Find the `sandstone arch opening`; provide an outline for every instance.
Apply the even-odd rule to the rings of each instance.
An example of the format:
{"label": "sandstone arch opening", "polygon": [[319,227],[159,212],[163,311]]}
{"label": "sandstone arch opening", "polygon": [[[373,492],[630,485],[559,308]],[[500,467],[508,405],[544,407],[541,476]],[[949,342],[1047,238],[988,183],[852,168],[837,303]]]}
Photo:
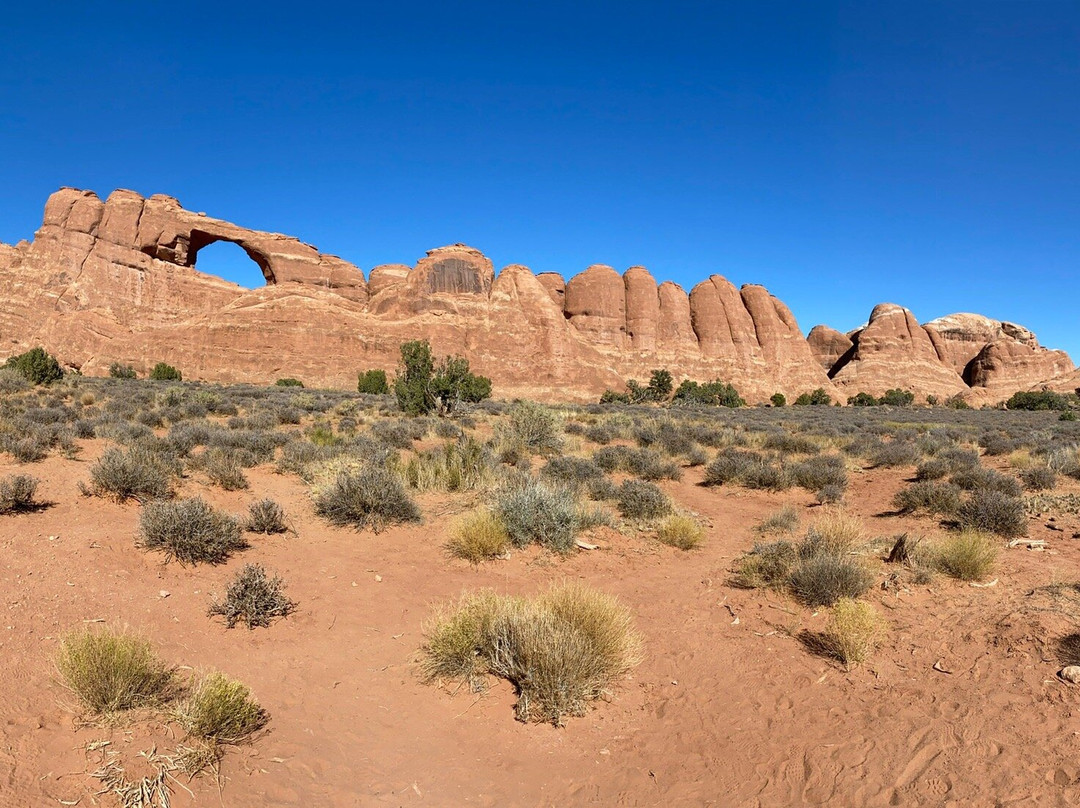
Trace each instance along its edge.
{"label": "sandstone arch opening", "polygon": [[254,289],[277,283],[276,279],[265,257],[256,251],[240,243],[197,231],[192,231],[189,249],[189,266],[207,274],[213,275],[237,284],[246,289]]}

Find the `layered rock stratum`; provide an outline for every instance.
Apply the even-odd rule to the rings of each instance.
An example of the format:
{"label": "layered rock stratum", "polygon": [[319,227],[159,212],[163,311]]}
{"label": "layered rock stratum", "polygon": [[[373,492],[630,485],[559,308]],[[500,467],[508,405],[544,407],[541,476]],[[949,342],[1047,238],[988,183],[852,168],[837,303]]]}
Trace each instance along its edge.
{"label": "layered rock stratum", "polygon": [[[838,399],[860,390],[877,395],[897,386],[923,394],[993,397],[1073,378],[1074,365],[1063,352],[1043,349],[1026,328],[963,313],[920,325],[908,310],[886,303],[875,308],[867,325],[847,335],[819,325],[805,338],[789,308],[760,285],[737,287],[717,274],[696,285],[689,293],[670,281],[659,282],[642,266],[623,272],[598,264],[569,279],[511,264],[498,272],[484,254],[461,243],[431,250],[412,267],[400,264],[373,267],[366,278],[358,267],[289,236],[253,230],[184,209],[175,198],[117,190],[103,201],[93,192],[65,187],[48,198],[42,225],[31,242],[0,246],[0,328],[6,340],[0,358],[41,344],[67,366],[87,374],[104,374],[113,361],[132,365],[143,374],[159,360],[181,367],[186,378],[264,384],[282,376],[297,377],[314,386],[353,387],[358,369],[395,369],[402,341],[426,337],[438,354],[466,355],[475,370],[494,379],[498,396],[590,401],[606,388],[621,389],[628,378],[646,379],[653,368],[668,368],[676,378],[731,381],[749,401],[762,401],[778,391],[790,396],[821,387]],[[239,245],[261,269],[267,285],[251,291],[196,269],[200,249],[221,240]]]}

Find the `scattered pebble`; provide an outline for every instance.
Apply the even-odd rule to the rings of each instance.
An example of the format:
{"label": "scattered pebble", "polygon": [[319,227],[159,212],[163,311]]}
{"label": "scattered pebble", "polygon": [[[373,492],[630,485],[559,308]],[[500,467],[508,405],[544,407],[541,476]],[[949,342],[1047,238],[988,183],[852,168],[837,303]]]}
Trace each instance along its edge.
{"label": "scattered pebble", "polygon": [[160,590],[159,593],[159,597],[162,598],[167,598],[169,597],[171,593],[169,591],[165,590]]}

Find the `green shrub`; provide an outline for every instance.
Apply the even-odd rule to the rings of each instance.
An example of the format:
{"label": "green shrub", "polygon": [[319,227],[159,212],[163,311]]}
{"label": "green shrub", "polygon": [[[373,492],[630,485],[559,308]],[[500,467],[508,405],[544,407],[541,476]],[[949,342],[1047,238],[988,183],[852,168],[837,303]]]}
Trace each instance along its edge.
{"label": "green shrub", "polygon": [[41,347],[35,347],[29,351],[8,359],[5,367],[13,368],[29,382],[36,385],[47,384],[62,378],[63,373],[56,358],[48,353]]}
{"label": "green shrub", "polygon": [[452,413],[459,402],[477,403],[491,397],[492,384],[489,378],[471,373],[468,360],[461,357],[445,357],[439,365],[431,381],[431,391],[439,403],[441,411],[445,413]]}
{"label": "green shrub", "polygon": [[565,488],[548,486],[541,482],[529,479],[519,484],[507,486],[497,496],[495,512],[506,528],[512,544],[519,548],[535,542],[555,551],[565,553],[573,550],[578,529],[577,505],[573,494]]}
{"label": "green shrub", "polygon": [[899,389],[890,389],[884,394],[880,400],[881,405],[904,407],[910,406],[914,401],[915,396],[913,392]]}
{"label": "green shrub", "polygon": [[247,519],[244,526],[249,532],[263,534],[274,534],[287,532],[288,528],[285,511],[277,502],[269,498],[265,498],[251,503]]}
{"label": "green shrub", "polygon": [[149,642],[126,633],[107,630],[97,631],[85,630],[66,635],[61,639],[57,667],[66,685],[75,693],[86,708],[97,715],[155,704],[165,699],[174,689],[174,673],[156,655]]}
{"label": "green shrub", "polygon": [[964,528],[996,534],[1004,538],[1012,538],[1026,536],[1028,532],[1027,518],[1023,502],[1020,498],[992,489],[981,489],[973,492],[966,501],[961,504],[957,511],[957,517],[960,525]]}
{"label": "green shrub", "polygon": [[739,395],[736,389],[730,384],[716,380],[703,384],[690,380],[684,380],[679,386],[674,395],[673,400],[679,402],[693,405],[710,406],[718,406],[730,408],[737,408],[745,406],[746,402]]}
{"label": "green shrub", "polygon": [[299,379],[288,377],[290,378],[280,378],[275,381],[275,386],[281,387],[304,388],[304,383]]}
{"label": "green shrub", "polygon": [[137,374],[134,368],[130,365],[124,365],[118,362],[112,362],[109,367],[109,375],[111,378],[124,379],[133,379],[137,378]]}
{"label": "green shrub", "polygon": [[32,510],[41,504],[35,501],[35,497],[39,481],[30,475],[22,474],[16,474],[3,478],[0,482],[0,514]]}
{"label": "green shrub", "polygon": [[214,564],[226,562],[231,553],[248,547],[237,520],[227,514],[217,511],[199,497],[172,502],[159,500],[147,502],[141,510],[139,526],[142,546],[147,549],[164,551],[168,558],[184,563],[204,562]]}
{"label": "green shrub", "polygon": [[506,416],[506,424],[503,428],[503,438],[505,442],[520,445],[529,451],[537,454],[548,455],[556,453],[562,448],[562,438],[560,421],[556,414],[543,405],[527,401],[522,401],[513,405]]}
{"label": "green shrub", "polygon": [[463,596],[458,603],[440,610],[426,631],[423,668],[429,680],[459,680],[478,688],[484,675],[494,675],[512,682],[519,698],[515,709],[519,720],[549,722],[559,726],[567,715],[583,715],[588,703],[606,695],[613,684],[641,661],[642,638],[634,628],[631,613],[612,597],[577,584],[559,584],[532,600],[481,592]]}
{"label": "green shrub", "polygon": [[477,489],[486,486],[493,476],[493,459],[489,451],[483,445],[471,438],[447,443],[441,447],[421,452],[412,456],[400,466],[400,473],[411,488],[422,491],[436,489],[452,492]]}
{"label": "green shrub", "polygon": [[151,371],[149,378],[156,381],[182,381],[182,374],[178,369],[164,362],[158,362]]}
{"label": "green shrub", "polygon": [[388,394],[390,390],[388,379],[386,371],[378,369],[371,369],[360,373],[358,377],[358,384],[357,388],[358,392],[363,394],[380,395]]}
{"label": "green shrub", "polygon": [[847,402],[849,406],[865,407],[866,406],[878,406],[881,402],[873,396],[864,392],[859,392],[858,394],[848,397]]}
{"label": "green shrub", "polygon": [[258,564],[246,564],[229,584],[223,600],[214,600],[208,610],[209,616],[224,616],[228,629],[243,621],[249,629],[269,626],[275,617],[285,617],[295,609],[295,604],[284,595],[284,583],[279,576],[268,577],[265,568]]}
{"label": "green shrub", "polygon": [[626,480],[619,486],[617,501],[618,510],[623,517],[633,519],[651,519],[666,515],[671,509],[671,502],[665,493],[654,484],[638,480]]}
{"label": "green shrub", "polygon": [[377,532],[386,524],[420,521],[420,510],[410,496],[399,478],[391,471],[380,465],[369,464],[355,471],[340,472],[333,484],[316,494],[316,513],[338,526],[350,525],[358,529],[370,527]]}
{"label": "green shrub", "polygon": [[202,464],[211,482],[225,490],[232,491],[246,489],[249,484],[235,453],[215,448],[207,451],[202,459]]}
{"label": "green shrub", "polygon": [[1064,411],[1069,409],[1069,402],[1067,397],[1049,390],[1028,392],[1018,391],[1010,397],[1006,403],[1007,410],[1053,410]]}
{"label": "green shrub", "polygon": [[786,396],[784,394],[777,392],[770,397],[770,401],[773,407],[782,407],[786,406],[787,402]]}
{"label": "green shrub", "polygon": [[799,406],[829,406],[832,402],[832,397],[822,388],[818,388],[811,392],[800,394],[794,403]]}
{"label": "green shrub", "polygon": [[211,673],[197,685],[178,711],[181,724],[189,736],[216,743],[229,744],[238,744],[247,740],[269,722],[269,716],[252,697],[248,687],[219,673]]}

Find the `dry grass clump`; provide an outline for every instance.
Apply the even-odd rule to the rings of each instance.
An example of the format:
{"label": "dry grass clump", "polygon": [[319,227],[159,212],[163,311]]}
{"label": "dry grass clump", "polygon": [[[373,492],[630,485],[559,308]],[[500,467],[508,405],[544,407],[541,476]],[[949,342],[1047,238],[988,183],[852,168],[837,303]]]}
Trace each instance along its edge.
{"label": "dry grass clump", "polygon": [[522,401],[515,404],[507,413],[505,422],[500,422],[496,428],[497,441],[505,446],[517,446],[535,454],[548,455],[557,453],[563,444],[561,419],[549,408],[533,402]]}
{"label": "dry grass clump", "polygon": [[177,718],[189,737],[218,744],[238,744],[248,740],[268,723],[269,716],[253,697],[246,686],[220,673],[211,673],[203,678],[193,689],[188,697],[177,708]]}
{"label": "dry grass clump", "polygon": [[506,527],[496,514],[486,510],[479,510],[459,518],[451,527],[447,548],[451,555],[477,564],[484,560],[501,557],[507,553],[511,543]]}
{"label": "dry grass clump", "polygon": [[37,489],[39,481],[30,475],[22,474],[17,474],[6,477],[0,481],[0,514],[33,510],[41,505],[35,499]]}
{"label": "dry grass clump", "polygon": [[443,447],[422,452],[412,456],[400,466],[400,473],[410,487],[419,491],[440,490],[452,492],[482,488],[491,482],[493,459],[491,454],[483,445],[471,438],[459,441],[446,443]]}
{"label": "dry grass clump", "polygon": [[816,518],[807,531],[806,542],[812,542],[820,552],[845,553],[849,551],[863,540],[864,527],[860,519],[839,508],[826,509]]}
{"label": "dry grass clump", "polygon": [[754,528],[755,532],[762,535],[783,534],[793,533],[799,525],[799,513],[793,505],[786,505],[771,514]]}
{"label": "dry grass clump", "polygon": [[224,616],[228,629],[243,621],[249,629],[269,626],[275,617],[285,617],[295,609],[296,604],[285,597],[283,580],[277,576],[269,577],[264,567],[258,564],[246,564],[229,584],[223,600],[214,600],[208,610],[210,616]]}
{"label": "dry grass clump", "polygon": [[423,666],[429,680],[461,680],[481,688],[484,675],[494,675],[511,681],[519,695],[515,711],[519,720],[562,724],[565,715],[583,715],[589,702],[606,695],[613,684],[641,661],[642,641],[630,613],[616,598],[575,583],[555,585],[534,599],[497,595],[489,591],[464,595],[457,604],[439,611],[427,630]]}
{"label": "dry grass clump", "polygon": [[125,450],[114,447],[108,448],[90,470],[91,479],[88,492],[97,496],[110,496],[120,501],[131,498],[143,500],[167,497],[170,493],[170,481],[176,469],[170,458],[165,458],[140,444],[136,444]]}
{"label": "dry grass clump", "polygon": [[960,505],[956,512],[958,521],[961,527],[978,531],[993,533],[1005,538],[1012,538],[1026,536],[1028,532],[1028,523],[1023,501],[1018,497],[993,489],[980,489],[972,492],[968,499]]}
{"label": "dry grass clump", "polygon": [[124,632],[105,629],[100,631],[84,630],[66,635],[61,639],[57,667],[65,683],[78,697],[84,706],[94,714],[104,714],[161,703],[174,689],[174,671],[159,659],[148,641]]}
{"label": "dry grass clump", "polygon": [[174,558],[182,563],[223,563],[234,552],[247,547],[239,522],[231,516],[214,509],[198,496],[173,502],[161,500],[150,501],[141,509],[139,526],[142,545],[147,549],[164,551],[169,559]]}
{"label": "dry grass clump", "polygon": [[999,540],[979,530],[966,529],[949,535],[934,545],[929,552],[929,561],[934,568],[954,578],[964,581],[978,581],[986,577],[994,567],[1000,549]]}
{"label": "dry grass clump", "polygon": [[247,518],[244,525],[246,530],[253,533],[266,534],[274,534],[287,532],[288,528],[285,511],[277,502],[269,498],[264,498],[250,504]]}
{"label": "dry grass clump", "polygon": [[1080,665],[1080,633],[1072,633],[1059,638],[1056,643],[1056,654],[1059,661],[1063,666],[1069,666]]}
{"label": "dry grass clump", "polygon": [[798,546],[790,541],[781,540],[774,542],[755,544],[752,550],[736,560],[732,582],[745,588],[762,588],[767,587],[781,589],[787,587],[790,572],[799,559]]}
{"label": "dry grass clump", "polygon": [[880,643],[886,630],[884,621],[871,604],[845,597],[838,600],[833,607],[828,621],[821,638],[824,649],[849,668],[865,662]]}
{"label": "dry grass clump", "polygon": [[558,552],[570,552],[574,547],[576,534],[579,528],[577,503],[571,491],[561,487],[549,486],[532,478],[506,487],[498,494],[495,511],[500,520],[505,526],[511,542],[515,547],[525,547],[533,542]]}
{"label": "dry grass clump", "polygon": [[657,531],[657,538],[662,543],[683,550],[690,550],[699,546],[704,538],[705,531],[701,524],[690,516],[676,514],[668,517],[659,527]]}
{"label": "dry grass clump", "polygon": [[420,510],[411,498],[400,480],[394,473],[383,466],[368,464],[356,470],[339,472],[334,482],[316,495],[315,504],[317,513],[333,524],[341,526],[350,525],[359,529],[370,527],[377,531],[387,523],[420,522]]}
{"label": "dry grass clump", "polygon": [[203,458],[203,465],[206,473],[212,483],[227,491],[242,490],[248,487],[249,483],[243,471],[243,467],[234,453],[216,448],[207,451]]}

